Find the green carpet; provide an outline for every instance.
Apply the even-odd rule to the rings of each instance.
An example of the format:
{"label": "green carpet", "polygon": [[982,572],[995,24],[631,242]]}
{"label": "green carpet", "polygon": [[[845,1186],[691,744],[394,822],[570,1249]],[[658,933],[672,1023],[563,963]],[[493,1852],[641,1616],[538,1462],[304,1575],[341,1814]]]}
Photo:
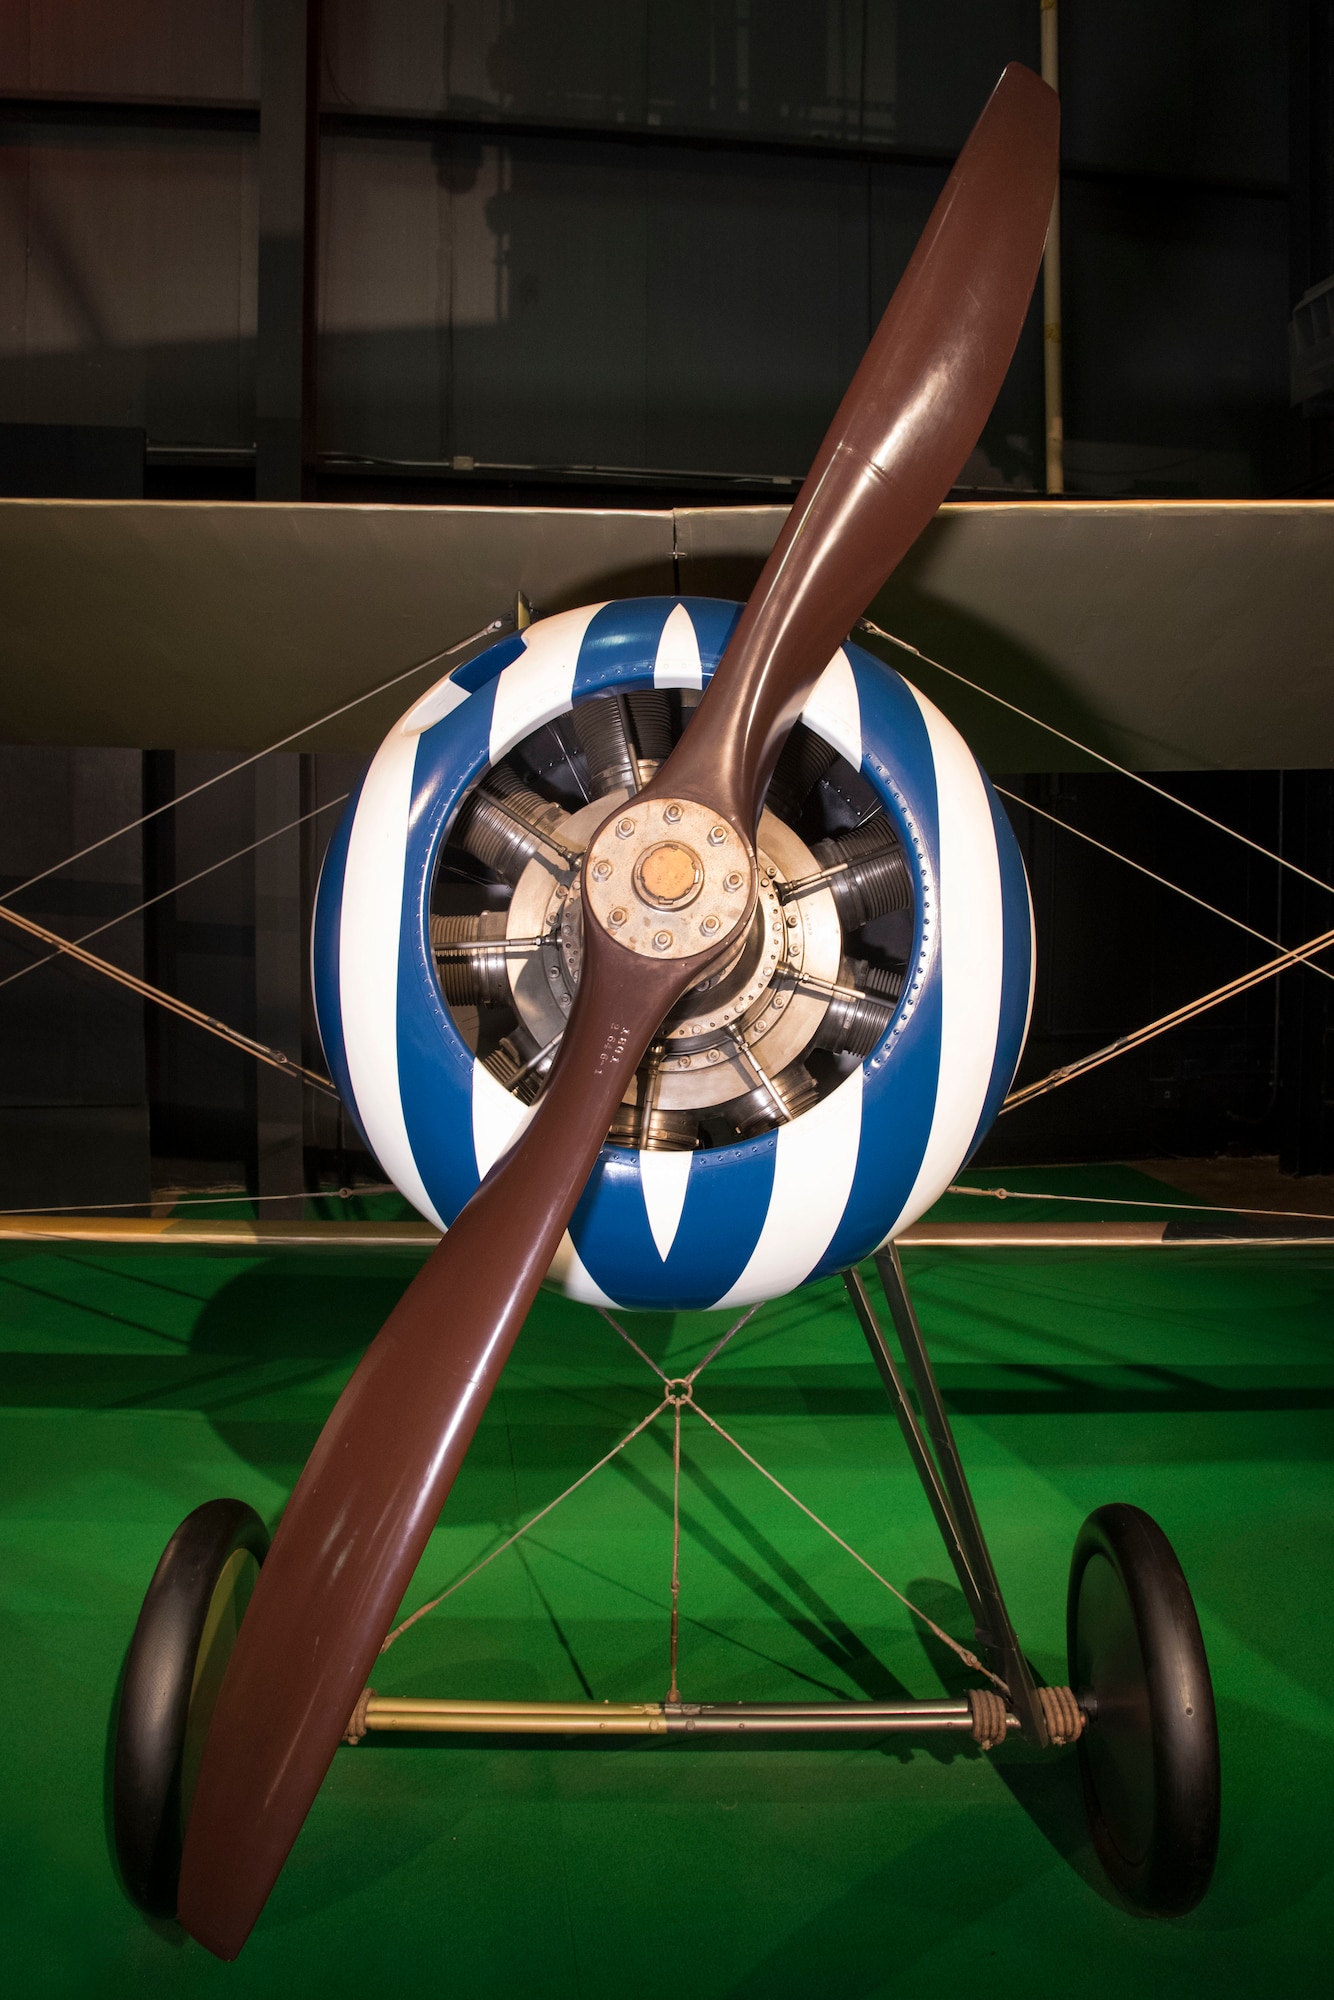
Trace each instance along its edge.
{"label": "green carpet", "polygon": [[[108,1856],[102,1791],[111,1693],[148,1576],[179,1517],[208,1496],[236,1493],[275,1519],[336,1392],[415,1265],[395,1255],[220,1256],[7,1246],[0,1264],[0,1588],[6,1724],[1,1766],[6,1991],[30,1995],[373,1995],[406,1989],[461,1996],[911,1996],[975,1990],[991,1995],[1313,1994],[1327,1990],[1333,1740],[1334,1254],[1310,1250],[914,1254],[907,1267],[1016,1623],[1040,1672],[1062,1681],[1065,1576],[1076,1527],[1095,1504],[1130,1499],[1162,1521],[1193,1583],[1213,1668],[1223,1737],[1225,1821],[1219,1876],[1200,1911],[1171,1925],[1130,1916],[1103,1891],[1084,1833],[1074,1759],[861,1739],[836,1743],[577,1743],[375,1739],[342,1753],[244,1956],[230,1968],[125,1903]],[[380,1692],[520,1698],[658,1699],[666,1690],[671,1436],[661,1423],[398,1644],[375,1674]],[[956,1663],[878,1585],[698,1421],[687,1418],[680,1685],[687,1699],[875,1697],[958,1689]],[[839,1284],[828,1282],[765,1308],[701,1380],[701,1404],[931,1615],[967,1637],[959,1596]],[[525,1331],[408,1601],[434,1594],[574,1479],[652,1406],[653,1376],[593,1312],[544,1298]],[[634,1336],[673,1372],[694,1364],[727,1322],[698,1315],[632,1318]],[[1153,1183],[1113,1169],[992,1177],[1089,1195],[1143,1195]]]}

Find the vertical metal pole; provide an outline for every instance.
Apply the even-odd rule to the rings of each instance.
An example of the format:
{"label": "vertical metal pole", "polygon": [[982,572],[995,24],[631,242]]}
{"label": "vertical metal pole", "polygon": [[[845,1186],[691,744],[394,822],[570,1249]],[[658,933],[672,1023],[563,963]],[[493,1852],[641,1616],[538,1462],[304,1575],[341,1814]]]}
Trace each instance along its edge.
{"label": "vertical metal pole", "polygon": [[[1062,316],[1060,250],[1060,189],[1059,175],[1051,212],[1043,266],[1043,330],[1046,491],[1054,496],[1065,492],[1062,367]],[[1057,0],[1041,0],[1041,64],[1043,80],[1054,90],[1059,90],[1059,64]]]}
{"label": "vertical metal pole", "polygon": [[986,1639],[993,1648],[1025,1735],[1045,1749],[1050,1736],[1030,1669],[1022,1653],[1003,1598],[926,1347],[907,1289],[896,1247],[892,1244],[876,1253],[875,1261],[899,1339],[920,1399],[923,1418],[957,1528],[980,1591],[986,1619]]}
{"label": "vertical metal pole", "polygon": [[677,1704],[680,1700],[678,1681],[679,1641],[680,1557],[680,1495],[682,1396],[673,1397],[674,1432],[673,1447],[673,1517],[669,1654],[669,1689],[666,1700]]}
{"label": "vertical metal pole", "polygon": [[260,0],[260,110],[258,211],[259,231],[256,360],[256,497],[265,500],[301,499],[309,485],[315,457],[315,319],[317,300],[318,193],[321,0]]}

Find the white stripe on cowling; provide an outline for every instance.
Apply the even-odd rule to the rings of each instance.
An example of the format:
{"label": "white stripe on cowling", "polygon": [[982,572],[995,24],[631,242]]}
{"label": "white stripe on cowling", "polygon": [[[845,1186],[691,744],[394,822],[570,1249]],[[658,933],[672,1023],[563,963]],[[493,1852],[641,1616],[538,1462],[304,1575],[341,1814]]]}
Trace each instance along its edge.
{"label": "white stripe on cowling", "polygon": [[469,698],[469,690],[457,684],[450,675],[446,675],[422,696],[401,720],[398,726],[404,735],[418,735],[441,720]]}
{"label": "white stripe on cowling", "polygon": [[[519,1138],[533,1116],[535,1107],[522,1105],[481,1063],[473,1064],[473,1139],[479,1182]],[[616,1303],[593,1282],[566,1231],[554,1256],[545,1282],[589,1304],[610,1306]]]}
{"label": "white stripe on cowling", "polygon": [[383,1171],[423,1217],[444,1226],[425,1189],[410,1145],[403,1110],[398,1065],[397,992],[405,859],[418,739],[395,730],[385,741],[368,770],[356,808],[346,858],[340,915],[339,1004],[349,1075],[358,1116]]}
{"label": "white stripe on cowling", "polygon": [[666,1262],[678,1231],[686,1198],[692,1155],[689,1151],[644,1150],[638,1154],[642,1192],[650,1230],[661,1260]]}
{"label": "white stripe on cowling", "polygon": [[489,749],[489,761],[493,765],[528,734],[571,708],[578,657],[587,628],[603,605],[593,604],[534,622],[523,634],[524,652],[502,671],[496,681]]}
{"label": "white stripe on cowling", "polygon": [[767,1214],[753,1253],[737,1281],[716,1303],[716,1309],[730,1309],[784,1294],[803,1282],[826,1251],[842,1220],[854,1180],[861,1136],[863,1071],[859,1066],[824,1100],[794,1120],[778,1127],[774,1178]]}
{"label": "white stripe on cowling", "polygon": [[812,691],[802,712],[802,721],[823,738],[856,770],[860,770],[862,759],[862,737],[860,705],[854,672],[845,649],[840,649],[829,663]]}
{"label": "white stripe on cowling", "polygon": [[498,1159],[509,1150],[532,1116],[533,1107],[524,1105],[518,1097],[510,1093],[482,1063],[473,1061],[472,1134],[479,1183],[484,1178]]}
{"label": "white stripe on cowling", "polygon": [[926,725],[935,770],[939,835],[937,975],[941,994],[941,1040],[935,1105],[929,1137],[912,1190],[888,1237],[914,1221],[939,1198],[966,1159],[984,1108],[996,1055],[1004,963],[1004,908],[994,820],[981,772],[962,737],[929,699],[908,684]]}
{"label": "white stripe on cowling", "polygon": [[567,1231],[552,1261],[546,1282],[555,1286],[578,1301],[595,1306],[615,1307],[619,1303],[600,1288],[593,1279],[580,1258],[571,1238]]}
{"label": "white stripe on cowling", "polygon": [[678,602],[668,616],[659,639],[654,668],[654,685],[658,688],[703,688],[703,672],[696,631],[686,607]]}

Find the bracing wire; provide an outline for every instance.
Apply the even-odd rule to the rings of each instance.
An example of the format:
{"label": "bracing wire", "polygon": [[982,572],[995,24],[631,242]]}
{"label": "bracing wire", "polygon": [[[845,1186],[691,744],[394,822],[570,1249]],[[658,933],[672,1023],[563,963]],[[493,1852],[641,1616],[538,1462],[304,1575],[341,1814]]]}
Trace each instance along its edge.
{"label": "bracing wire", "polygon": [[[148,898],[139,904],[123,911],[69,942],[81,945],[191,886],[233,862],[243,858],[268,843],[294,830],[345,801],[349,794],[345,793],[323,803],[284,825]],[[0,980],[0,990],[59,958],[61,953],[54,951],[36,959]]]}
{"label": "bracing wire", "polygon": [[670,1407],[673,1411],[673,1554],[669,1641],[671,1684],[667,1700],[677,1701],[677,1658],[679,1633],[681,1417],[687,1407],[726,1442],[803,1515],[815,1525],[967,1665],[1007,1693],[1006,1686],[974,1653],[949,1635],[756,1458],[693,1399],[694,1382],[735,1335],[752,1319],[759,1307],[753,1307],[737,1320],[687,1377],[669,1379],[605,1310],[601,1315],[642,1358],[667,1390],[656,1406],[575,1481],[441,1591],[405,1617],[385,1638],[380,1649],[382,1655],[412,1628],[528,1534],[655,1423]]}
{"label": "bracing wire", "polygon": [[[1226,923],[1278,951],[1284,949],[1280,942],[1188,890],[1179,884],[1136,861],[1115,848],[1001,785],[996,784],[995,788],[1001,795],[1159,884],[1216,916]],[[1310,969],[1333,981],[1334,972],[1308,961]]]}
{"label": "bracing wire", "polygon": [[1056,1069],[1046,1077],[1010,1093],[1001,1106],[1001,1114],[1053,1090],[1168,1031],[1325,950],[1334,946],[1333,928],[1175,1010],[1123,1036],[1090,1055]]}
{"label": "bracing wire", "polygon": [[858,621],[858,628],[872,634],[1071,746],[1071,747],[1256,852],[1268,860],[1330,894],[1334,894],[1334,886],[1248,836],[1100,752],[978,682],[935,659],[865,617]]}
{"label": "bracing wire", "polygon": [[[397,1193],[392,1183],[376,1183],[351,1187],[302,1189],[293,1193],[282,1192],[266,1194],[251,1193],[240,1187],[195,1194],[174,1195],[171,1203],[172,1209],[205,1205],[213,1206],[240,1201],[251,1203],[281,1200],[343,1200]],[[20,1219],[30,1216],[40,1218],[69,1214],[81,1218],[95,1214],[153,1206],[161,1197],[153,1195],[137,1201],[67,1204],[53,1207],[48,1204],[32,1207],[0,1210],[0,1220]],[[339,1228],[350,1226],[340,1222]]]}
{"label": "bracing wire", "polygon": [[118,984],[137,995],[195,1025],[268,1066],[302,1080],[311,1087],[335,1098],[337,1093],[330,1079],[306,1068],[292,1058],[115,965],[0,903],[0,919]]}
{"label": "bracing wire", "polygon": [[[1005,795],[1222,918],[1280,950],[1280,956],[1071,1064],[1061,1066],[1046,1077],[1009,1094],[1000,1108],[1002,1113],[1044,1095],[1293,966],[1305,963],[1334,943],[1334,929],[1290,950],[1282,951],[1276,941],[1069,824],[1007,791]],[[1063,731],[886,630],[867,617],[858,626],[1069,745],[1080,752],[1321,889],[1334,894],[1334,887],[1291,861]],[[1312,967],[1324,976],[1333,977],[1323,966]]]}
{"label": "bracing wire", "polygon": [[0,906],[67,867],[254,764],[296,742],[366,702],[513,623],[511,614],[494,619],[463,639],[417,663],[253,753],[193,787],[145,813],[26,879],[0,896]]}
{"label": "bracing wire", "polygon": [[1256,1207],[1240,1204],[1105,1196],[1101,1194],[1068,1194],[1001,1187],[976,1187],[953,1183],[946,1188],[946,1194],[1000,1200],[1054,1202],[1099,1207],[1112,1206],[1225,1216],[1237,1215],[1266,1217],[1277,1220],[1306,1220],[1318,1222],[1334,1222],[1334,1217],[1329,1212],[1305,1211]]}
{"label": "bracing wire", "polygon": [[[292,732],[32,876],[0,896],[0,918],[53,950],[11,977],[19,977],[55,956],[67,956],[271,1067],[301,1079],[306,1085],[337,1098],[332,1082],[279,1051],[84,949],[83,942],[69,940],[7,907],[13,897],[170,810],[445,659],[504,629],[514,619],[510,614],[494,619],[473,633]],[[274,838],[273,833],[161,894],[168,895]],[[85,935],[90,937],[138,911],[127,911]],[[314,814],[308,814],[276,832],[286,832]],[[151,898],[137,908],[141,909],[162,898]]]}

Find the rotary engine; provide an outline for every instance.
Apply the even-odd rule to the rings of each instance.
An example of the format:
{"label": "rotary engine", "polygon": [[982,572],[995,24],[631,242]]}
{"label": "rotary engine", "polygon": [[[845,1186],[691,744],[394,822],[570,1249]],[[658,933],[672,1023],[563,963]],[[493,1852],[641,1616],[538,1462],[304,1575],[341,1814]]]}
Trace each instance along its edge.
{"label": "rotary engine", "polygon": [[[820,737],[798,724],[775,770],[758,833],[759,897],[752,922],[727,960],[691,990],[667,1021],[622,1102],[609,1142],[639,1149],[687,1150],[749,1138],[796,1117],[873,1050],[889,1028],[901,993],[913,914],[912,877],[892,827],[867,786]],[[431,937],[441,989],[464,1038],[494,1076],[526,1104],[539,1096],[569,1015],[581,968],[582,914],[578,877],[585,845],[618,804],[626,808],[617,830],[636,837],[635,799],[686,724],[698,695],[651,690],[593,697],[530,737],[484,775],[457,813],[435,877]],[[692,882],[664,879],[656,890],[639,885],[642,898],[663,913],[647,947],[671,948],[671,909],[690,898]],[[670,866],[669,841],[659,843],[659,867]]]}

